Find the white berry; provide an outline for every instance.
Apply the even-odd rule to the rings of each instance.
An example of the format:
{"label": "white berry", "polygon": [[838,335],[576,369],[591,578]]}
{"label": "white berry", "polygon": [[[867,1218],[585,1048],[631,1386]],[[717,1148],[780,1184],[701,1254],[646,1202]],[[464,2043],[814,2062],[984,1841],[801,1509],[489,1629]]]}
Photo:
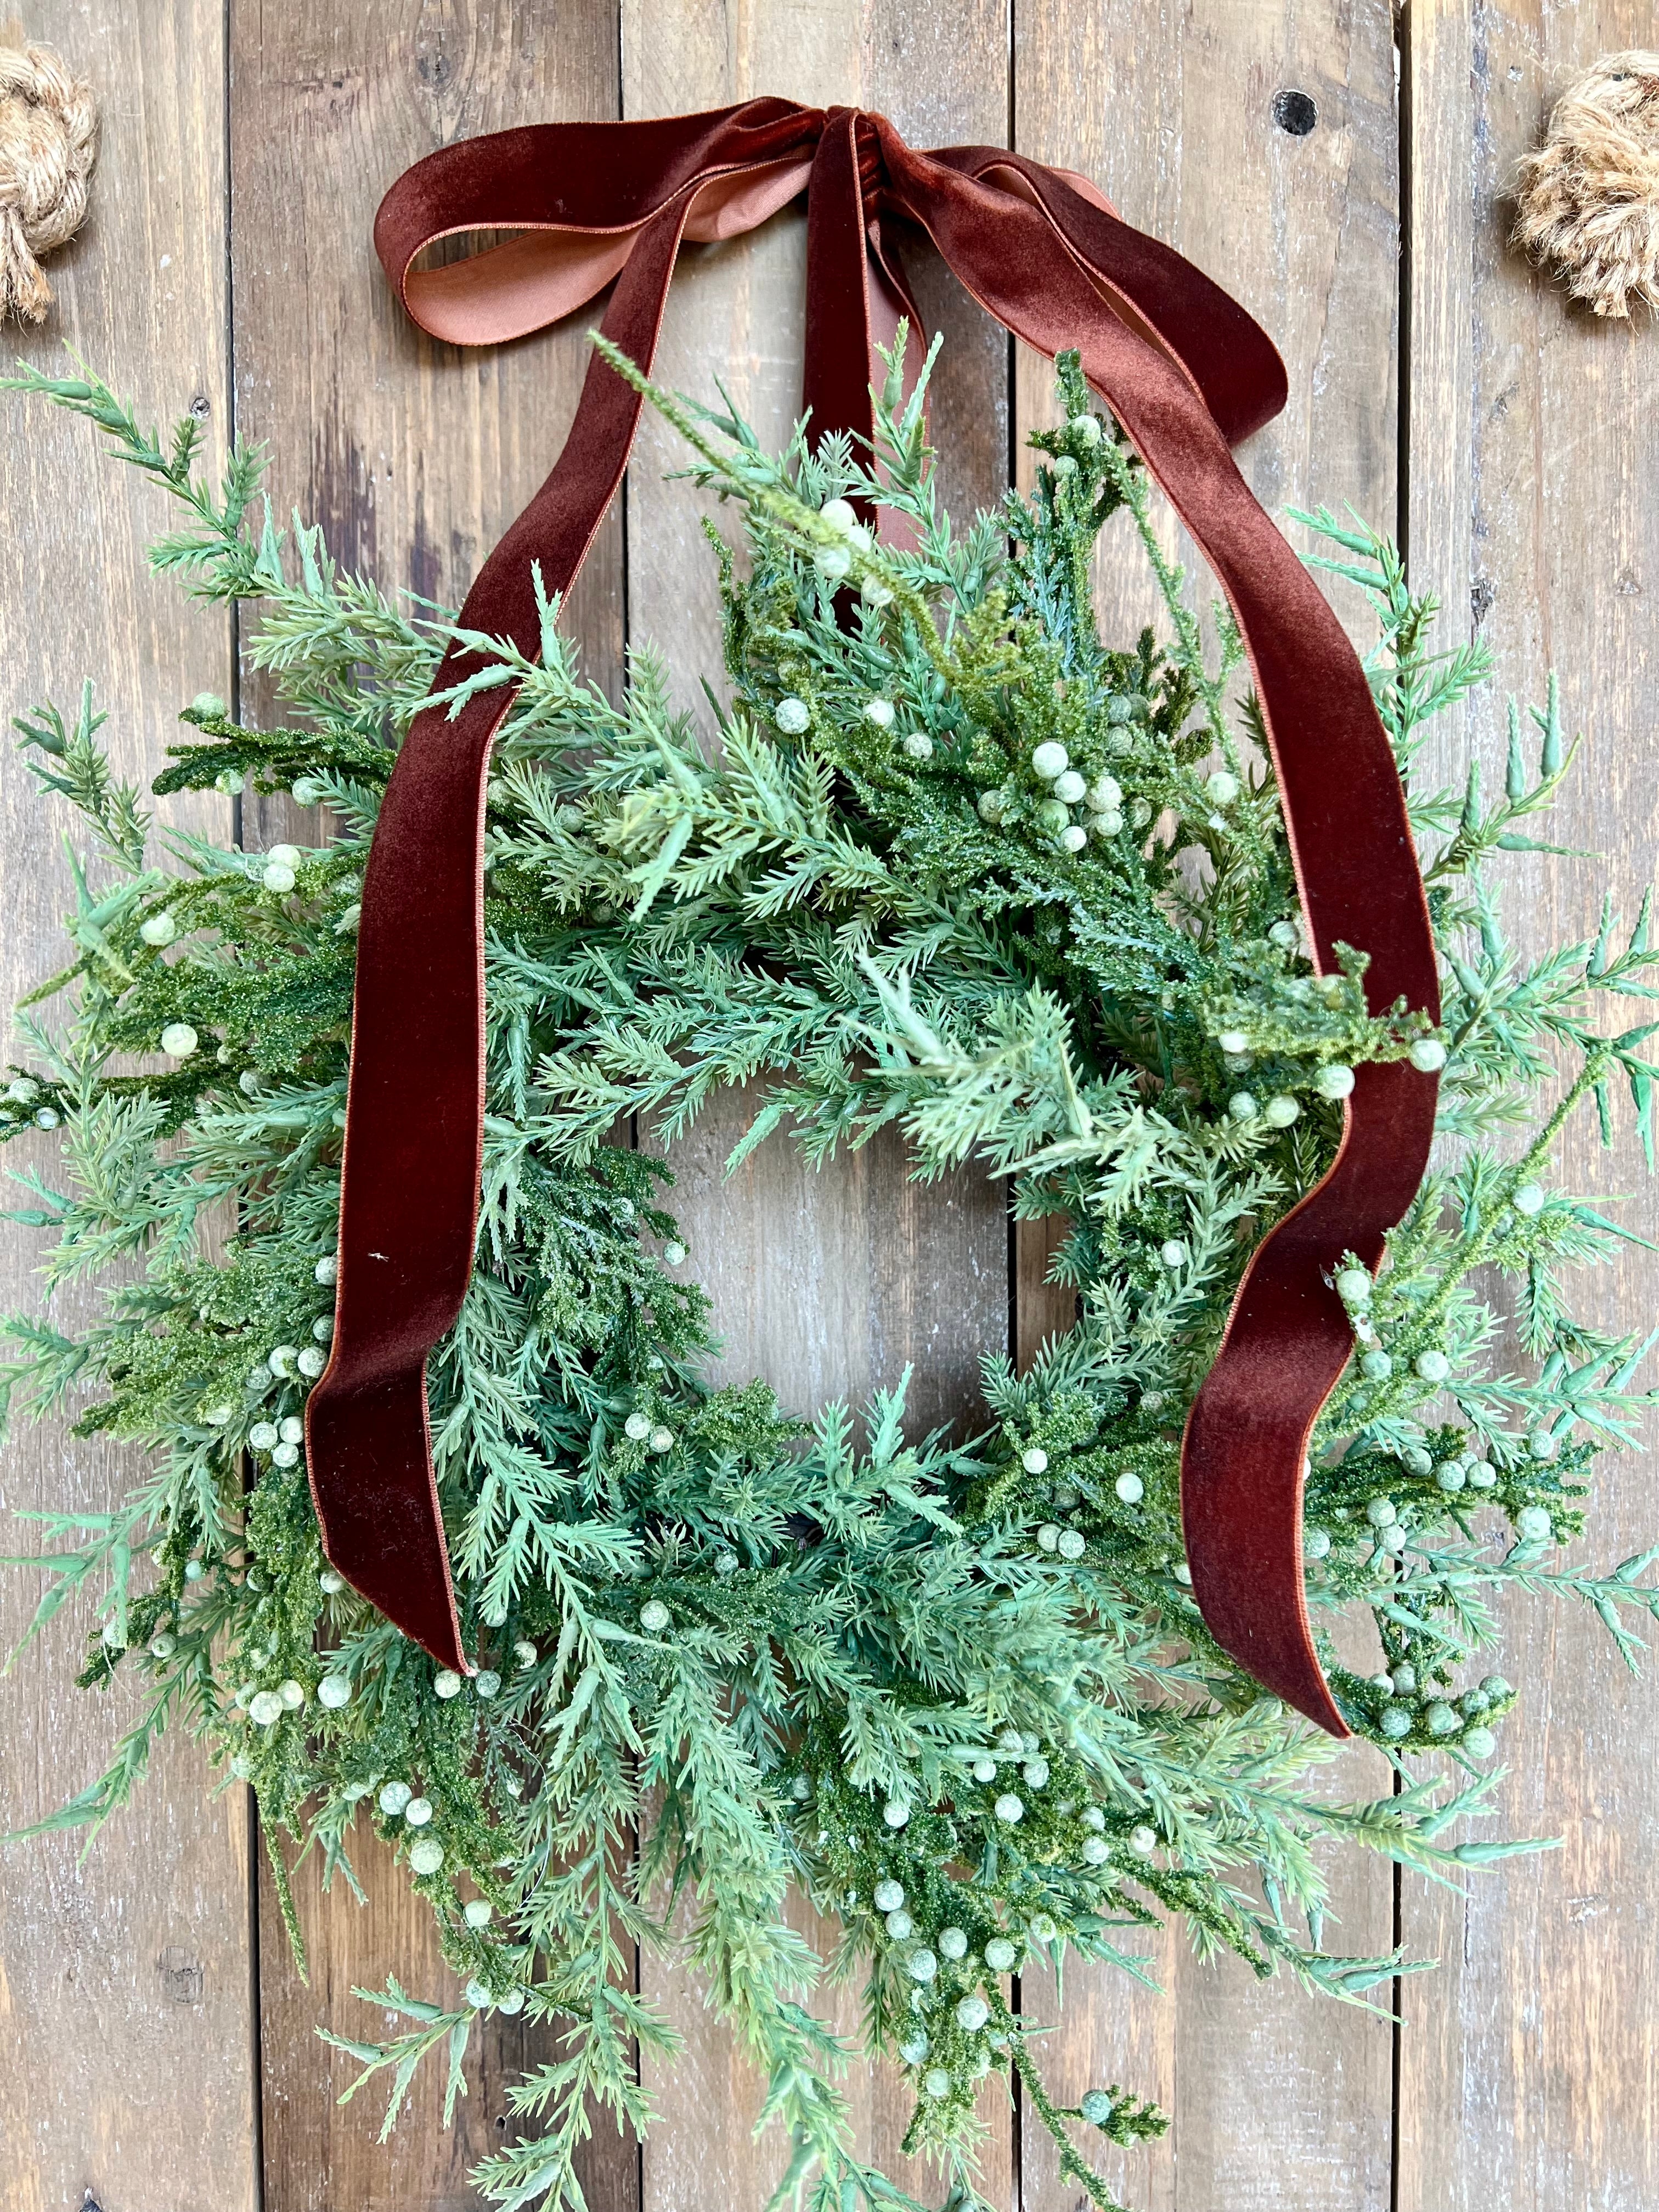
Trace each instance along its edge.
{"label": "white berry", "polygon": [[164,1055],[177,1059],[187,1058],[197,1051],[199,1041],[197,1030],[188,1024],[180,1022],[168,1024],[161,1032],[159,1041],[160,1049]]}
{"label": "white berry", "polygon": [[441,1700],[448,1700],[458,1695],[462,1686],[462,1675],[453,1669],[440,1669],[432,1684],[434,1694]]}

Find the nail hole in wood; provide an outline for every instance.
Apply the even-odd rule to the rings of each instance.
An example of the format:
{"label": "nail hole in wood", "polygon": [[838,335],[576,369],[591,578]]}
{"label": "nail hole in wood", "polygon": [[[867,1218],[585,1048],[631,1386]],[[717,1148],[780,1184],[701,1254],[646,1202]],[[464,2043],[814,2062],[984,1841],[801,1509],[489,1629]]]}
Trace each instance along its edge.
{"label": "nail hole in wood", "polygon": [[1307,93],[1296,89],[1283,89],[1275,95],[1273,104],[1273,118],[1279,127],[1291,136],[1308,136],[1315,128],[1319,118],[1316,103]]}

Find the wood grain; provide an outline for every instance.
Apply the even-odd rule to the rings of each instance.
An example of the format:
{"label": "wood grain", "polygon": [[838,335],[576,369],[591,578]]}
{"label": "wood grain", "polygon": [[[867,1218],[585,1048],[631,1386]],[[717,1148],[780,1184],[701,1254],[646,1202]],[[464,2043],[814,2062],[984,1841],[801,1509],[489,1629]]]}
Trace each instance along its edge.
{"label": "wood grain", "polygon": [[[257,2201],[247,1802],[241,1790],[210,1800],[204,1759],[190,1739],[167,1737],[135,1802],[79,1861],[83,1838],[72,1833],[14,1845],[0,1857],[0,2194],[18,2212],[58,2212],[91,2194],[123,2212],[251,2212]],[[5,337],[32,362],[55,368],[66,340],[164,422],[195,406],[208,422],[210,452],[222,444],[228,392],[220,0],[156,0],[140,22],[128,6],[33,6],[26,27],[95,79],[104,110],[103,151],[88,227],[49,266],[58,302],[43,329]],[[119,773],[145,782],[161,763],[179,706],[200,689],[228,687],[229,625],[145,572],[143,546],[173,521],[155,491],[101,457],[88,426],[8,396],[0,443],[0,714],[16,714],[49,696],[72,711],[84,677],[94,677]],[[0,1686],[0,1832],[43,1817],[96,1777],[142,1705],[135,1686],[94,1698],[74,1687],[93,1607],[73,1601]],[[10,743],[0,749],[0,988],[6,1006],[63,961],[60,918],[74,897],[58,838],[73,817],[46,805]],[[33,1550],[36,1532],[8,1516],[21,1507],[107,1509],[140,1472],[136,1455],[20,1425],[0,1464],[0,1544]],[[7,1311],[35,1306],[40,1233],[9,1226],[2,1240]],[[9,1650],[33,1610],[37,1578],[9,1571],[0,1577],[0,1639]],[[168,804],[166,819],[225,835],[228,805],[203,799]],[[45,1137],[9,1147],[6,1168],[57,1175],[58,1144]],[[56,1300],[59,1326],[85,1325],[96,1308],[86,1293]],[[8,1024],[7,1056],[25,1054]]]}
{"label": "wood grain", "polygon": [[[1504,693],[1539,698],[1552,665],[1562,673],[1564,715],[1589,739],[1548,836],[1603,857],[1513,863],[1506,918],[1524,953],[1593,932],[1602,881],[1628,917],[1651,878],[1656,832],[1652,671],[1659,653],[1659,526],[1652,336],[1583,313],[1508,248],[1507,180],[1567,79],[1604,52],[1654,43],[1651,9],[1607,1],[1565,10],[1533,0],[1471,6],[1413,0],[1407,52],[1411,96],[1410,542],[1413,582],[1442,594],[1450,643],[1479,628],[1497,654],[1498,677],[1442,750],[1442,763],[1461,776],[1466,742],[1495,776],[1504,757]],[[1659,1721],[1650,1684],[1632,1682],[1595,1620],[1529,1601],[1507,1612],[1501,1668],[1524,1692],[1499,1754],[1513,1765],[1486,1832],[1559,1836],[1563,1848],[1474,1879],[1466,1902],[1407,1881],[1401,1892],[1404,1939],[1443,1969],[1404,1984],[1398,2212],[1474,2212],[1498,2203],[1526,2212],[1594,2203],[1600,2212],[1638,2212],[1659,2200],[1659,2148],[1653,2129],[1659,2034],[1649,1932],[1659,1911]],[[1560,1148],[1553,1179],[1571,1191],[1629,1193],[1617,1217],[1650,1239],[1659,1234],[1659,1202],[1628,1131],[1610,1157],[1583,1123]],[[1604,1459],[1583,1554],[1610,1566],[1651,1541],[1656,1516],[1642,1458]],[[1642,1328],[1659,1302],[1659,1270],[1651,1252],[1627,1246],[1614,1266],[1575,1285],[1574,1309],[1593,1327]]]}
{"label": "wood grain", "polygon": [[[1238,296],[1273,336],[1290,370],[1289,406],[1240,456],[1252,485],[1268,508],[1347,501],[1389,524],[1395,504],[1396,143],[1389,10],[1325,1],[1303,7],[1208,0],[1100,9],[1085,0],[1055,0],[1018,15],[1013,91],[1022,151],[1093,176],[1126,218],[1181,249]],[[1063,2024],[1040,2050],[1044,2069],[1064,2101],[1114,2080],[1158,2098],[1175,2118],[1163,2144],[1099,2158],[1102,2171],[1128,2202],[1168,2211],[1378,2212],[1389,2203],[1390,2041],[1386,2024],[1278,1984],[1261,1987],[1237,1961],[1200,1966],[1169,1933],[1141,1948],[1169,1994],[1152,1997],[1120,1974],[1068,1969]],[[1386,1867],[1334,1863],[1337,1946],[1359,1953],[1388,1948],[1392,1893]],[[1101,606],[1112,634],[1125,637],[1157,612],[1139,552],[1109,544],[1103,549]],[[1029,2212],[1069,2207],[1078,2192],[1059,2179],[1047,2134],[1030,2124],[1022,2130],[1024,2204]],[[1047,365],[1020,349],[1017,389],[1018,428],[1053,419]],[[1274,121],[1275,94],[1305,91],[1318,111],[1313,131],[1293,137]],[[1369,1795],[1379,1784],[1379,1761],[1350,1751],[1333,1771],[1335,1789]],[[1021,1984],[1024,2009],[1057,2017],[1052,1988],[1030,1977]],[[1054,1323],[1054,1290],[1042,1285],[1037,1324],[1018,1323],[1023,1346]],[[1036,1248],[1048,1224],[1023,1230],[1022,1285],[1041,1271]],[[1165,526],[1204,600],[1213,592],[1171,524]],[[1352,596],[1338,604],[1346,619],[1359,613]]]}
{"label": "wood grain", "polygon": [[[616,15],[602,0],[513,5],[496,0],[428,7],[393,0],[342,10],[325,0],[236,1],[230,60],[235,386],[240,432],[270,442],[277,514],[299,501],[343,563],[446,604],[459,604],[476,569],[552,465],[573,412],[586,356],[580,323],[475,355],[429,341],[404,317],[385,282],[370,243],[374,215],[385,190],[410,161],[456,137],[532,121],[614,118],[617,108]],[[304,1890],[301,1907],[319,1973],[313,1990],[297,1986],[276,1916],[265,1911],[261,1958],[267,2212],[360,2212],[380,2206],[451,2212],[476,2204],[466,2171],[505,2138],[504,2087],[526,2038],[508,2022],[492,2022],[453,2139],[442,2130],[438,2072],[421,2084],[389,2148],[375,2143],[380,2112],[368,2093],[342,2110],[333,2100],[353,2073],[312,2033],[319,2018],[349,2035],[373,2034],[375,2019],[349,1991],[394,1971],[414,1994],[444,1995],[453,1988],[427,1911],[410,1905],[404,1875],[370,1844],[359,1867],[369,1904]],[[614,686],[621,667],[620,526],[613,518],[590,556],[568,617],[593,673]],[[610,2136],[594,2145],[590,2172],[596,2209],[630,2199],[637,2169],[633,2148]],[[286,802],[248,802],[244,825],[249,844],[315,833]],[[263,687],[248,684],[250,710],[269,711]]]}
{"label": "wood grain", "polygon": [[[979,1355],[1008,1345],[1008,1236],[1000,1195],[968,1176],[926,1190],[906,1181],[900,1146],[885,1141],[815,1175],[776,1137],[724,1188],[719,1166],[746,1119],[744,1100],[719,1101],[672,1155],[681,1180],[672,1200],[727,1344],[724,1373],[766,1376],[789,1404],[806,1407],[896,1382],[908,1361],[918,1370],[911,1418],[916,1430],[973,1408]],[[889,0],[652,9],[623,0],[624,105],[630,116],[719,104],[769,91],[820,106],[842,102],[880,107],[916,143],[1006,141],[1006,15],[999,0],[942,11]],[[781,441],[799,405],[805,219],[798,206],[750,238],[684,255],[657,359],[667,383],[707,395],[717,374],[765,437]],[[686,2055],[650,2077],[663,2117],[643,2148],[645,2202],[659,2212],[763,2205],[787,2158],[776,2135],[756,2145],[750,2133],[763,2088],[710,2014],[694,1977],[646,1957],[644,1985],[688,2038]],[[687,487],[659,481],[682,459],[657,425],[646,423],[628,484],[629,636],[667,649],[678,699],[699,705],[698,677],[720,669],[714,566]],[[919,303],[947,334],[933,416],[947,496],[961,508],[996,496],[1006,479],[1007,342],[922,253],[915,256]],[[885,2071],[859,2066],[847,2082],[860,2147],[933,2202],[941,2185],[896,2158],[909,2101]],[[1010,2117],[1006,2092],[990,2088],[984,2106],[991,2130],[981,2185],[994,2204],[1012,2201]],[[856,2029],[856,2002],[849,1994],[825,2011],[845,2032]]]}

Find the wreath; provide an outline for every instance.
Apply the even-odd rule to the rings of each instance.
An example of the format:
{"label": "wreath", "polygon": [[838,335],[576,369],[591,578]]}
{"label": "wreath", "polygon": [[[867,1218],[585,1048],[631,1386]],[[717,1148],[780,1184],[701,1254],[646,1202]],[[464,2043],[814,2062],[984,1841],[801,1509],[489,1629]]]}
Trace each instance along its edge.
{"label": "wreath", "polygon": [[[1416,775],[1431,719],[1486,678],[1480,644],[1431,649],[1431,604],[1383,538],[1327,514],[1299,516],[1378,624],[1368,671],[1406,781],[1444,974],[1444,1022],[1366,1011],[1364,966],[1318,978],[1304,952],[1290,850],[1239,643],[1224,609],[1207,658],[1200,626],[1162,548],[1146,476],[1074,357],[1059,362],[1060,427],[1034,438],[1035,481],[961,532],[940,511],[918,392],[902,396],[897,352],[866,453],[799,433],[779,459],[732,413],[649,390],[694,453],[693,475],[732,504],[741,548],[716,538],[729,695],[709,745],[671,704],[661,662],[639,651],[617,705],[586,682],[545,598],[540,659],[341,572],[297,520],[291,539],[255,513],[260,462],[239,448],[216,486],[187,416],[169,443],[91,374],[17,381],[87,418],[180,504],[151,561],[207,600],[257,607],[248,648],[293,723],[258,730],[198,696],[156,791],[285,792],[335,820],[320,850],[227,848],[151,825],[137,791],[112,774],[91,693],[18,722],[40,782],[78,810],[70,963],[22,1015],[4,1133],[58,1132],[63,1169],[15,1216],[49,1233],[49,1283],[104,1281],[101,1318],[66,1334],[40,1315],[9,1322],[8,1396],[33,1416],[74,1402],[76,1429],[141,1446],[146,1472],[102,1516],[46,1512],[35,1630],[70,1607],[85,1623],[87,1690],[141,1686],[144,1707],[106,1771],[45,1825],[96,1829],[140,1778],[169,1724],[201,1737],[210,1764],[252,1791],[297,1955],[285,1869],[297,1847],[349,1880],[351,1854],[389,1850],[435,1915],[455,1984],[362,1993],[407,2030],[382,2044],[324,2033],[386,2078],[395,2109],[427,2055],[453,2094],[477,2020],[525,2011],[556,2031],[559,2058],[511,2092],[523,2137],[478,2169],[503,2205],[581,2203],[574,2161],[597,2106],[642,2132],[650,2121],[630,2047],[672,2043],[636,1992],[630,1947],[682,1942],[768,2079],[767,2114],[787,2134],[787,2178],[818,2209],[913,2202],[859,2160],[811,1995],[824,1967],[785,1921],[798,1890],[842,1930],[836,1969],[865,1974],[868,2044],[902,2069],[916,2098],[906,2148],[931,2153],[971,2203],[976,2100],[985,2075],[1012,2077],[1054,2136],[1068,2178],[1107,2207],[1089,2130],[1120,2143],[1161,2134],[1164,2116],[1115,2083],[1061,2110],[1043,2083],[1039,2022],[1014,2008],[1011,1978],[1069,1952],[1139,1970],[1134,1932],[1173,1915],[1201,1947],[1357,2003],[1407,1968],[1400,1955],[1347,1958],[1326,1948],[1322,1845],[1376,1850],[1437,1876],[1535,1846],[1453,1838],[1486,1805],[1515,1691],[1482,1657],[1506,1589],[1589,1604],[1629,1656],[1659,1595],[1641,1577],[1655,1553],[1600,1573],[1570,1563],[1598,1454],[1626,1438],[1638,1406],[1636,1340],[1576,1321],[1559,1272],[1627,1234],[1595,1205],[1555,1188],[1548,1164],[1569,1115],[1626,1083],[1651,1152],[1650,1024],[1608,1033],[1604,996],[1655,994],[1645,906],[1627,945],[1600,930],[1527,964],[1511,951],[1486,868],[1493,856],[1555,849],[1535,840],[1569,763],[1558,703],[1514,715],[1501,795]],[[430,1374],[432,1443],[471,1677],[435,1664],[325,1564],[307,1486],[301,1411],[326,1362],[358,903],[368,842],[398,745],[458,641],[476,654],[450,707],[515,683],[487,793],[487,1121],[471,1281]],[[644,1115],[672,1145],[711,1094],[754,1084],[760,1103],[733,1158],[785,1131],[819,1162],[895,1126],[927,1179],[969,1163],[1004,1181],[1019,1218],[1067,1217],[1054,1267],[1079,1318],[1025,1372],[986,1362],[976,1432],[907,1433],[903,1377],[863,1409],[781,1407],[763,1381],[712,1389],[714,1346],[665,1163],[612,1139],[619,1117]],[[1393,1240],[1384,1272],[1333,1250],[1329,1270],[1352,1323],[1352,1362],[1321,1417],[1306,1476],[1306,1600],[1349,1727],[1380,1747],[1392,1791],[1334,1802],[1318,1786],[1330,1740],[1265,1693],[1209,1636],[1184,1562],[1176,1478],[1183,1422],[1261,1240],[1334,1157],[1355,1068],[1404,1058],[1443,1073],[1437,1167]],[[1089,589],[1096,538],[1107,525],[1137,539],[1163,597],[1163,635],[1101,637]],[[1326,1631],[1368,1613],[1376,1671],[1348,1670]],[[911,550],[877,544],[859,515],[896,517]]]}

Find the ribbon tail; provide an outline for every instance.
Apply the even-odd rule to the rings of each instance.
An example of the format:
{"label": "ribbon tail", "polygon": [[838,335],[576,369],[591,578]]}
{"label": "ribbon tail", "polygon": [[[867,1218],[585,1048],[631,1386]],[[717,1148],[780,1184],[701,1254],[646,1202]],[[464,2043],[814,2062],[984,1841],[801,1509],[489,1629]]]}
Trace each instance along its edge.
{"label": "ribbon tail", "polygon": [[1434,1131],[1436,1087],[1407,1063],[1383,1063],[1358,1068],[1340,1149],[1328,1175],[1258,1248],[1237,1296],[1221,1349],[1190,1410],[1182,1448],[1182,1525],[1194,1594],[1211,1633],[1255,1679],[1336,1737],[1349,1734],[1315,1655],[1303,1580],[1302,1505],[1310,1440],[1316,1418],[1352,1353],[1352,1324],[1328,1277],[1344,1250],[1375,1271],[1388,1233],[1410,1206]]}
{"label": "ribbon tail", "polygon": [[[364,877],[343,1168],[336,1325],[329,1364],[307,1403],[307,1466],[326,1552],[339,1571],[412,1638],[447,1665],[465,1667],[430,1450],[425,1386],[425,1359],[459,1318],[472,1265],[482,1166],[484,1073],[483,847],[485,786],[492,741],[517,687],[475,695],[453,720],[441,705],[416,715],[387,785]],[[530,655],[539,650],[540,617],[532,562],[542,560],[545,589],[562,592],[578,570],[620,481],[641,409],[640,397],[597,356],[590,364],[573,434],[549,478],[486,562],[459,616],[461,629],[511,639]],[[691,195],[685,194],[643,228],[604,321],[606,335],[648,369]],[[477,668],[476,653],[452,647],[433,686],[441,694]]]}
{"label": "ribbon tail", "polygon": [[[959,279],[1000,322],[1050,357],[1070,344],[1192,536],[1232,605],[1256,687],[1316,966],[1332,973],[1345,945],[1368,953],[1367,994],[1374,1014],[1403,1002],[1438,1018],[1437,958],[1398,772],[1359,660],[1322,593],[1240,476],[1215,408],[1238,430],[1267,419],[1283,389],[1276,355],[1265,341],[1240,351],[1234,336],[1249,320],[1184,262],[1049,177],[1040,195],[1023,173],[1016,191],[988,185],[983,173],[1015,164],[988,149],[963,149],[948,162],[915,154],[889,132],[883,143],[906,211],[926,226]],[[1425,1172],[1434,1124],[1435,1080],[1402,1063],[1358,1070],[1335,1163],[1316,1190],[1264,1240],[1247,1272],[1218,1352],[1190,1416],[1182,1456],[1183,1517],[1196,1597],[1211,1633],[1240,1665],[1334,1735],[1348,1734],[1321,1669],[1306,1610],[1300,1528],[1304,1456],[1315,1419],[1352,1351],[1346,1315],[1325,1277],[1349,1249],[1374,1265]]]}
{"label": "ribbon tail", "polygon": [[[378,1386],[313,1396],[307,1405],[307,1431],[312,1486],[325,1556],[347,1582],[441,1665],[467,1673],[432,1462],[423,1367],[397,1372]],[[318,1478],[318,1468],[349,1470],[349,1481]]]}
{"label": "ribbon tail", "polygon": [[[882,236],[879,211],[866,203],[860,163],[860,137],[874,141],[873,125],[854,110],[831,110],[812,165],[809,196],[804,402],[813,445],[836,433],[851,434],[854,464],[875,469],[873,392],[886,374],[878,347],[892,347],[902,321],[906,328],[904,367],[908,382],[920,368],[926,343],[920,314],[890,248]],[[914,550],[917,541],[908,518],[888,508],[862,514],[890,550]],[[850,620],[850,599],[842,599],[843,617]]]}

